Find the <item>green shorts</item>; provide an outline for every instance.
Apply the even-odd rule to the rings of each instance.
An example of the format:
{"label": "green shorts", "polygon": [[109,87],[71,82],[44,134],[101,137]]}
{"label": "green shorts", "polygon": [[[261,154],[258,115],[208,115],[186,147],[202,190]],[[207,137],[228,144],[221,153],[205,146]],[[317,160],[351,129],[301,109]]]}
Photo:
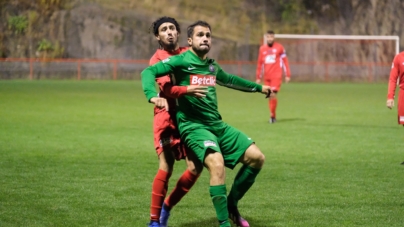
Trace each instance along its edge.
{"label": "green shorts", "polygon": [[235,128],[223,122],[210,126],[198,123],[190,123],[188,122],[181,132],[181,140],[195,153],[199,160],[203,163],[205,158],[207,149],[211,149],[222,154],[224,159],[225,166],[231,169],[235,167],[241,157],[250,145],[254,143],[247,135]]}

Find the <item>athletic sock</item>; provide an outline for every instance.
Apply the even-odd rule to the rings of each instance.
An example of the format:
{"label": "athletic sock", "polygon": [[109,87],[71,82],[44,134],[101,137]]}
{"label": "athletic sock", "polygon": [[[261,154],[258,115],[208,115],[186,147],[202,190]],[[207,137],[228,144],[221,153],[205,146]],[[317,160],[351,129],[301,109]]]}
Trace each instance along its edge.
{"label": "athletic sock", "polygon": [[253,168],[247,165],[243,165],[237,174],[228,197],[228,205],[232,207],[237,207],[238,203],[238,202],[245,194],[253,184],[255,181],[256,176],[258,175],[261,169],[259,169]]}
{"label": "athletic sock", "polygon": [[176,186],[164,202],[169,211],[170,209],[176,205],[191,188],[195,183],[199,177],[199,175],[196,175],[192,174],[187,168],[177,182]]}
{"label": "athletic sock", "polygon": [[276,118],[276,114],[277,102],[277,98],[272,98],[271,100],[270,98],[269,104],[271,115],[272,118]]}
{"label": "athletic sock", "polygon": [[214,207],[216,211],[217,217],[220,224],[220,226],[224,226],[229,225],[228,218],[229,216],[227,208],[226,186],[224,184],[222,185],[210,186],[210,194]]}
{"label": "athletic sock", "polygon": [[168,182],[171,175],[171,173],[166,172],[160,169],[159,169],[154,179],[152,187],[151,205],[150,210],[150,220],[153,221],[159,221],[160,215],[161,210],[164,199],[167,193],[168,186]]}

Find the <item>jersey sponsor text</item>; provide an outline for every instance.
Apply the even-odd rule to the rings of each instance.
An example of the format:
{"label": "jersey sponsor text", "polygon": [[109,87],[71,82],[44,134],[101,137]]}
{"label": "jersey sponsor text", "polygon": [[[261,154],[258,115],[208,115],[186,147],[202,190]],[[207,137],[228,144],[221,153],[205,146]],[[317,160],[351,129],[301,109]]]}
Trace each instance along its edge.
{"label": "jersey sponsor text", "polygon": [[215,86],[216,84],[216,76],[208,75],[190,75],[190,85],[194,85],[211,86]]}

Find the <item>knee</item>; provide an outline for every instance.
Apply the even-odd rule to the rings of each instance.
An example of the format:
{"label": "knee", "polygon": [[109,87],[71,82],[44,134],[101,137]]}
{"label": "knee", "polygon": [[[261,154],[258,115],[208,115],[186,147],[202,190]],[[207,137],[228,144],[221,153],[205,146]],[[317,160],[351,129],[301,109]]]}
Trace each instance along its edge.
{"label": "knee", "polygon": [[249,158],[249,163],[248,163],[251,167],[261,169],[263,166],[265,162],[265,156],[261,151],[257,150],[256,153],[255,151],[253,156],[252,154]]}
{"label": "knee", "polygon": [[222,162],[218,161],[214,162],[210,162],[207,166],[208,168],[211,172],[220,173],[224,172],[224,164]]}
{"label": "knee", "polygon": [[187,167],[188,171],[192,173],[193,175],[197,175],[201,174],[202,170],[203,170],[203,166],[201,165],[195,164],[197,163],[191,163],[193,164],[188,163]]}
{"label": "knee", "polygon": [[255,166],[252,167],[258,168],[262,168],[265,162],[265,156],[261,151],[257,156],[255,160],[253,161],[256,163]]}
{"label": "knee", "polygon": [[223,158],[221,154],[217,152],[213,153],[206,156],[205,161],[205,165],[208,169],[211,174],[214,175],[224,175],[224,162]]}

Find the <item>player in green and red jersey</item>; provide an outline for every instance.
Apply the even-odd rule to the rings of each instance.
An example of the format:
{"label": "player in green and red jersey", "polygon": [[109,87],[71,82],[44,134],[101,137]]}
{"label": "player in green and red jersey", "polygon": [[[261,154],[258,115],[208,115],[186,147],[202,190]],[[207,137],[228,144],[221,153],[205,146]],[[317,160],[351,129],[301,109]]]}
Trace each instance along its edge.
{"label": "player in green and red jersey", "polygon": [[[183,96],[177,99],[177,121],[182,140],[196,155],[201,162],[206,166],[210,173],[210,194],[216,211],[217,217],[221,227],[230,227],[229,216],[237,226],[248,227],[248,223],[240,214],[238,210],[238,202],[253,184],[265,161],[265,156],[249,137],[240,131],[223,122],[218,110],[215,84],[217,84],[247,92],[259,92],[269,95],[271,91],[269,86],[261,85],[224,72],[214,59],[206,58],[211,46],[211,29],[209,23],[198,21],[189,26],[187,32],[190,49],[186,52],[166,59],[146,69],[141,73],[144,92],[149,102],[158,96],[154,86],[154,79],[171,73],[176,85],[184,86],[193,85],[202,85],[208,88],[207,97],[199,98],[188,96]],[[225,174],[225,166],[233,169],[240,161],[243,165],[236,176],[230,193],[226,197]]]}
{"label": "player in green and red jersey", "polygon": [[[185,95],[192,95],[196,97],[203,97],[205,89],[199,86],[173,86],[169,75],[156,78],[160,89],[159,98],[153,98],[167,103],[169,108],[163,109],[155,107],[153,125],[155,149],[159,159],[159,168],[153,180],[151,198],[149,227],[167,227],[167,223],[171,208],[177,204],[196,182],[203,167],[199,161],[195,158],[190,158],[186,149],[181,142],[175,118],[175,99]],[[186,51],[188,47],[180,47],[178,43],[178,39],[180,31],[180,27],[178,23],[174,18],[168,17],[162,17],[153,22],[151,29],[157,40],[160,47],[150,59],[150,66],[166,58]],[[178,180],[176,185],[170,195],[165,199],[167,192],[169,180],[173,170],[175,160],[186,159],[187,168]]]}

